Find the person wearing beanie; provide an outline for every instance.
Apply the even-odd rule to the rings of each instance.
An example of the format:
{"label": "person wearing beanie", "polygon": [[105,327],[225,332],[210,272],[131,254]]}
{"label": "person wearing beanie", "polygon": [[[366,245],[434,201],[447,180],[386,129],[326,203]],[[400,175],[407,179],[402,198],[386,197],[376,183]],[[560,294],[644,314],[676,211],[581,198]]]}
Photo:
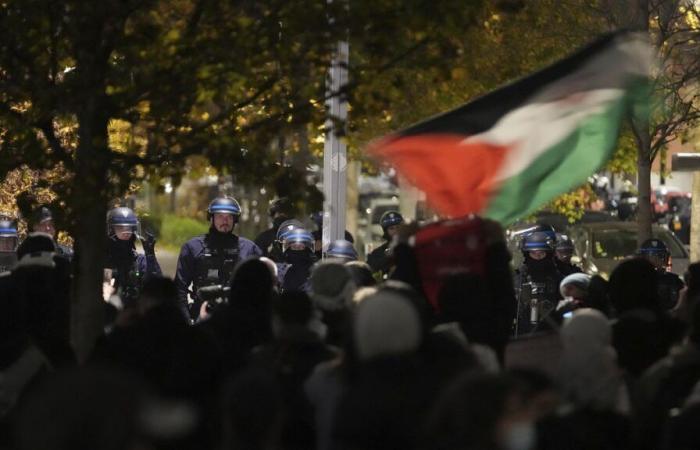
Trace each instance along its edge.
{"label": "person wearing beanie", "polygon": [[75,356],[70,345],[70,303],[71,277],[70,262],[65,258],[57,254],[55,243],[49,234],[38,232],[29,234],[19,246],[17,252],[19,259],[11,274],[12,295],[21,301],[25,312],[24,320],[29,334],[33,341],[47,357],[54,368],[75,364]]}
{"label": "person wearing beanie", "polygon": [[431,364],[427,363],[422,352],[424,341],[424,331],[420,314],[412,301],[396,289],[380,289],[374,294],[369,296],[358,305],[355,312],[352,334],[355,359],[352,370],[348,371],[346,386],[335,413],[331,448],[360,448],[368,450],[413,448],[426,413],[437,392],[436,384],[430,374],[433,370]]}
{"label": "person wearing beanie", "polygon": [[369,361],[381,357],[409,354],[418,350],[421,343],[422,333],[422,327],[420,317],[415,307],[407,300],[396,293],[385,290],[381,290],[362,302],[357,309],[353,331],[353,339],[355,343],[357,355],[360,361]]}
{"label": "person wearing beanie", "polygon": [[350,308],[354,294],[357,289],[351,273],[342,263],[328,261],[317,264],[314,268],[310,278],[310,295],[315,306],[321,314],[321,319],[327,328],[326,342],[331,345],[342,347],[349,333],[350,315]]}
{"label": "person wearing beanie", "polygon": [[574,310],[582,307],[586,305],[588,294],[588,289],[591,277],[583,273],[574,273],[567,276],[560,282],[559,289],[561,295],[563,299],[559,301],[556,310],[559,315],[567,314]]}

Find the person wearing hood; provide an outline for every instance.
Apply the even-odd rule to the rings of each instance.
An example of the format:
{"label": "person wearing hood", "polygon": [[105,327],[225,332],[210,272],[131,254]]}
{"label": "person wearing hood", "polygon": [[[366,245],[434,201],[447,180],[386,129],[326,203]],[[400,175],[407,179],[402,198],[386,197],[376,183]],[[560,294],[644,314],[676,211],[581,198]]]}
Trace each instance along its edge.
{"label": "person wearing hood", "polygon": [[[107,257],[107,275],[104,279],[109,280],[115,291],[119,296],[124,307],[130,307],[134,305],[139,296],[139,292],[145,280],[152,276],[161,275],[161,270],[155,254],[155,237],[149,233],[146,237],[140,236],[140,226],[139,221],[134,211],[126,207],[115,207],[108,212],[107,219],[108,252]],[[138,238],[141,242],[144,250],[144,255],[136,252],[135,243]]]}
{"label": "person wearing hood", "polygon": [[[199,316],[203,301],[196,293],[199,288],[212,285],[229,286],[236,263],[251,257],[257,257],[262,256],[262,252],[256,244],[249,240],[234,234],[234,229],[241,215],[241,208],[238,202],[230,197],[218,197],[211,202],[207,210],[207,217],[210,223],[209,233],[192,238],[182,246],[178,259],[175,279],[180,305],[184,314],[195,321]],[[192,294],[193,302],[191,308],[188,299],[188,294]]]}

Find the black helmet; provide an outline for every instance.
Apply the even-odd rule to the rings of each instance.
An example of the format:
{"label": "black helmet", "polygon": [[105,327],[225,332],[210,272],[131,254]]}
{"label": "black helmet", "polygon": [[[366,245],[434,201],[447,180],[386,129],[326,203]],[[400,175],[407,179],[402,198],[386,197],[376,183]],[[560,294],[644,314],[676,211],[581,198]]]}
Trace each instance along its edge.
{"label": "black helmet", "polygon": [[0,239],[4,242],[10,242],[6,249],[1,249],[0,247],[0,252],[15,252],[17,248],[18,244],[18,236],[17,227],[14,221],[7,219],[0,219]]}
{"label": "black helmet", "polygon": [[132,235],[131,239],[135,239],[136,235],[140,234],[140,224],[138,219],[133,210],[127,207],[115,207],[108,212],[107,217],[107,233],[108,237],[112,238],[116,237],[115,226],[127,226],[131,228]]}
{"label": "black helmet", "polygon": [[209,205],[207,211],[207,220],[210,221],[215,213],[226,214],[230,214],[234,216],[234,220],[236,223],[241,213],[241,208],[238,202],[234,198],[230,197],[216,197]]}
{"label": "black helmet", "polygon": [[32,227],[39,224],[50,220],[54,220],[52,212],[47,206],[43,205],[38,208],[38,209],[34,211],[31,217],[32,221]]}
{"label": "black helmet", "polygon": [[573,243],[570,238],[566,235],[561,234],[557,233],[556,238],[555,250],[568,250],[573,251],[574,247]]}
{"label": "black helmet", "polygon": [[550,237],[548,233],[541,231],[536,231],[523,238],[521,245],[521,250],[525,253],[532,251],[540,250],[548,252],[552,252],[554,249],[554,240]]}
{"label": "black helmet", "polygon": [[282,240],[282,245],[283,253],[290,249],[291,246],[295,244],[303,244],[306,249],[313,253],[314,251],[315,240],[310,232],[302,228],[296,228],[291,230],[284,233]]}
{"label": "black helmet", "polygon": [[353,244],[346,240],[340,239],[332,242],[328,247],[326,252],[326,256],[330,258],[335,258],[342,259],[346,261],[354,261],[358,259],[358,256]]}
{"label": "black helmet", "polygon": [[278,242],[283,242],[285,235],[290,232],[296,229],[304,229],[304,225],[300,221],[296,219],[290,219],[283,222],[279,227],[277,231],[276,238]]}
{"label": "black helmet", "polygon": [[274,217],[278,213],[288,217],[293,215],[293,206],[290,200],[286,197],[281,197],[272,201],[270,204],[268,212],[270,217]]}
{"label": "black helmet", "polygon": [[659,269],[664,269],[668,266],[670,254],[667,247],[664,242],[659,239],[653,238],[643,242],[639,250],[639,255],[649,260]]}
{"label": "black helmet", "polygon": [[399,212],[394,210],[390,210],[385,212],[380,219],[380,225],[382,229],[386,232],[387,228],[394,225],[399,225],[405,222],[402,216]]}

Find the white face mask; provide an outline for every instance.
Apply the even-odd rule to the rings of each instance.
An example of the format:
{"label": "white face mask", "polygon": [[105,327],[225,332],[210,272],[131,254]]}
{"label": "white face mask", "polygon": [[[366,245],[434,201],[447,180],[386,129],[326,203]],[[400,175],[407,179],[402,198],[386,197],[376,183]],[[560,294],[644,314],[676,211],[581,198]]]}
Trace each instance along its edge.
{"label": "white face mask", "polygon": [[508,450],[530,450],[534,448],[536,441],[536,432],[533,423],[529,422],[520,422],[510,427],[503,438],[504,448]]}

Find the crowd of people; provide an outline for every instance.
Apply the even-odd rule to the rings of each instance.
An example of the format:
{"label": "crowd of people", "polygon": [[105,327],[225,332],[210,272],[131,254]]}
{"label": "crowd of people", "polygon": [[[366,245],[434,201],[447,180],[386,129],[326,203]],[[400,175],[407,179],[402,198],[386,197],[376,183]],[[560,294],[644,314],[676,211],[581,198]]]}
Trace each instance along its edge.
{"label": "crowd of people", "polygon": [[[669,294],[664,255],[657,241],[644,244],[638,257],[622,261],[607,280],[582,274],[571,262],[573,248],[567,238],[544,228],[533,229],[521,242],[524,263],[514,275],[503,231],[495,222],[475,218],[465,245],[479,250],[478,271],[442,270],[435,295],[425,271],[445,261],[428,261],[415,245],[417,229],[396,211],[386,212],[381,221],[387,243],[368,257],[368,263],[359,261],[350,236],[332,243],[319,255],[320,229],[310,230],[277,202],[271,210],[272,227],[253,241],[234,234],[242,209],[233,197],[216,197],[208,207],[209,232],[182,245],[174,280],[163,276],[155,256],[155,236],[141,233],[137,216],[128,208],[112,208],[107,218],[108,255],[104,299],[107,312],[104,330],[87,361],[77,361],[70,345],[71,252],[56,246],[46,210],[29,228],[32,232],[19,244],[15,224],[0,222],[0,252],[15,254],[0,278],[0,448],[21,450],[54,449],[188,449],[325,450],[396,449],[437,450],[700,449],[700,434],[694,425],[700,410],[700,264],[692,264],[674,293]],[[535,350],[542,335],[557,343],[547,348],[556,368],[512,364],[513,351]],[[140,239],[144,254],[135,250]],[[515,359],[528,361],[529,353]]]}

